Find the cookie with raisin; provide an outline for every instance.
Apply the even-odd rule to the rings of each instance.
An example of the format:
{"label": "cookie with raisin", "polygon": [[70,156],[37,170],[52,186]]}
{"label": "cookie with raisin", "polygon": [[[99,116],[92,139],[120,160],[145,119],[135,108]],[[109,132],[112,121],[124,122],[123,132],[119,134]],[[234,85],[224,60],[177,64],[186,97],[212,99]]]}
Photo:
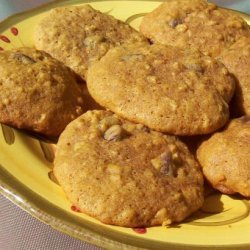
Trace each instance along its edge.
{"label": "cookie with raisin", "polygon": [[34,39],[36,48],[46,51],[54,57],[62,62],[73,70],[84,79],[88,68],[92,63],[99,60],[102,56],[106,54],[109,49],[115,46],[128,42],[132,43],[146,41],[145,37],[127,24],[109,15],[96,10],[89,5],[85,5],[83,6],[69,6],[52,9],[38,24],[35,29]]}
{"label": "cookie with raisin", "polygon": [[71,202],[80,209],[80,211],[94,217],[104,223],[121,226],[130,227],[150,226],[180,222],[203,205],[203,178],[200,167],[187,148],[177,137],[165,135],[161,133],[153,131],[142,125],[129,122],[108,111],[89,111],[69,124],[59,138],[54,164],[54,174]]}
{"label": "cookie with raisin", "polygon": [[220,8],[214,4],[209,3],[205,0],[171,0],[165,2],[144,17],[141,23],[140,28],[141,32],[153,42],[181,47],[197,48],[204,54],[214,57],[218,56],[224,49],[229,47],[240,37],[250,33],[250,28],[246,21],[243,18],[229,10]]}
{"label": "cookie with raisin", "polygon": [[205,134],[213,132],[219,129],[227,122],[229,114],[228,108],[228,104],[234,92],[235,80],[229,73],[223,64],[209,56],[205,56],[197,51],[187,50],[182,50],[176,47],[155,44],[153,45],[137,44],[117,47],[110,50],[101,60],[90,67],[87,77],[87,86],[91,95],[100,105],[109,109],[130,121],[143,124],[157,131],[178,135],[190,135]]}
{"label": "cookie with raisin", "polygon": [[77,84],[75,74],[68,68],[45,52],[36,50],[32,48],[19,48],[0,52],[0,122],[10,125],[17,128],[33,131],[48,136],[55,137],[59,135],[68,123],[83,113],[84,109],[84,104],[81,90]]}

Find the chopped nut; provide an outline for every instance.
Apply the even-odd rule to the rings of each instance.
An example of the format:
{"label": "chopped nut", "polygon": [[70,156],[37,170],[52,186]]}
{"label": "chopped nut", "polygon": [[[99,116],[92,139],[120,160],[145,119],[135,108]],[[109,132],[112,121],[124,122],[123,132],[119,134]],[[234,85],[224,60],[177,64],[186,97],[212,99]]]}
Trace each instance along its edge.
{"label": "chopped nut", "polygon": [[153,76],[149,75],[151,76],[147,76],[147,81],[150,83],[154,84],[158,81],[156,81],[156,77],[154,76]]}
{"label": "chopped nut", "polygon": [[208,116],[206,115],[205,114],[202,118],[202,124],[205,129],[210,123],[210,120]]}
{"label": "chopped nut", "polygon": [[150,129],[144,125],[140,124],[137,124],[136,127],[137,129],[142,131],[145,132],[149,133],[150,131]]}
{"label": "chopped nut", "polygon": [[114,125],[119,125],[121,124],[120,120],[116,117],[112,115],[113,116],[108,116],[104,118],[100,121],[98,127],[99,125],[99,129],[103,132],[104,132],[110,127]]}
{"label": "chopped nut", "polygon": [[179,155],[176,151],[174,154],[173,152],[172,159],[173,159],[176,160],[174,159],[178,160],[179,156]]}
{"label": "chopped nut", "polygon": [[112,126],[107,130],[106,131],[104,134],[104,139],[108,141],[117,141],[121,140],[124,134],[124,132],[123,128],[119,125],[114,125]]}
{"label": "chopped nut", "polygon": [[175,111],[177,108],[177,103],[175,101],[171,100],[169,103],[170,106],[173,111]]}
{"label": "chopped nut", "polygon": [[179,70],[181,66],[179,62],[174,62],[173,64],[173,68]]}
{"label": "chopped nut", "polygon": [[46,118],[47,117],[46,113],[42,113],[39,118],[38,123],[42,123]]}
{"label": "chopped nut", "polygon": [[160,208],[162,209],[158,210],[154,217],[155,218],[160,220],[161,221],[165,220],[166,218],[167,220],[167,209],[165,208]]}
{"label": "chopped nut", "polygon": [[121,180],[121,176],[119,175],[110,175],[110,180],[113,182],[117,182],[115,183],[119,184]]}
{"label": "chopped nut", "polygon": [[18,92],[24,93],[22,92],[24,92],[24,88],[23,87],[19,87],[17,88]]}
{"label": "chopped nut", "polygon": [[110,45],[107,43],[102,42],[101,44],[100,42],[99,48],[98,48],[101,54],[103,55],[110,49]]}
{"label": "chopped nut", "polygon": [[85,31],[89,32],[87,31],[93,31],[97,29],[97,26],[93,25],[87,25],[84,27]]}
{"label": "chopped nut", "polygon": [[164,220],[162,223],[162,226],[166,226],[171,224],[172,223],[171,219],[166,219],[168,220]]}
{"label": "chopped nut", "polygon": [[107,168],[106,169],[106,170],[109,175],[109,177],[112,182],[116,182],[119,186],[119,184],[121,180],[121,167],[117,165],[113,164],[108,164]]}
{"label": "chopped nut", "polygon": [[187,31],[188,37],[191,37],[193,33],[191,32],[193,31],[189,30]]}
{"label": "chopped nut", "polygon": [[76,143],[73,148],[74,151],[77,151],[85,146],[84,145],[83,143]]}
{"label": "chopped nut", "polygon": [[122,56],[121,59],[123,61],[131,61],[140,60],[140,61],[144,59],[145,56],[142,54],[127,54],[129,55]]}
{"label": "chopped nut", "polygon": [[164,60],[160,59],[156,59],[153,61],[153,65],[156,66],[160,65],[164,63]]}
{"label": "chopped nut", "polygon": [[197,14],[195,13],[194,12],[193,16],[196,16],[200,18],[205,19],[207,18],[207,16],[206,12],[198,12]]}
{"label": "chopped nut", "polygon": [[189,63],[185,65],[187,69],[198,72],[202,73],[204,70],[203,68],[200,64],[196,63]]}
{"label": "chopped nut", "polygon": [[156,159],[152,159],[151,162],[152,164],[156,169],[160,171],[160,170],[162,163],[161,159],[159,158],[154,158]]}
{"label": "chopped nut", "polygon": [[181,19],[171,19],[168,23],[168,25],[172,28],[174,28],[178,25],[183,23]]}
{"label": "chopped nut", "polygon": [[178,90],[183,91],[187,91],[188,90],[188,86],[185,84],[178,86]]}
{"label": "chopped nut", "polygon": [[228,75],[229,74],[228,70],[224,67],[221,69],[221,73],[225,75]]}
{"label": "chopped nut", "polygon": [[214,20],[211,20],[207,22],[206,25],[211,26],[212,26],[218,23]]}
{"label": "chopped nut", "polygon": [[178,32],[185,32],[188,28],[186,24],[181,24],[177,26],[176,29]]}
{"label": "chopped nut", "polygon": [[15,53],[13,57],[15,59],[20,62],[24,64],[32,64],[36,63],[36,61],[30,57],[21,53]]}
{"label": "chopped nut", "polygon": [[120,174],[121,173],[121,169],[120,166],[113,164],[108,164],[107,169],[108,173],[113,174]]}
{"label": "chopped nut", "polygon": [[172,71],[171,74],[173,77],[176,77],[176,72],[174,71]]}
{"label": "chopped nut", "polygon": [[92,48],[94,48],[98,42],[99,43],[104,42],[106,39],[104,37],[97,35],[93,35],[95,36],[90,36],[86,38],[85,37],[84,44],[86,46]]}
{"label": "chopped nut", "polygon": [[171,144],[168,146],[171,152],[174,153],[177,151],[177,146],[173,144]]}
{"label": "chopped nut", "polygon": [[5,105],[9,105],[11,103],[10,99],[9,99],[6,98],[2,100],[2,104]]}

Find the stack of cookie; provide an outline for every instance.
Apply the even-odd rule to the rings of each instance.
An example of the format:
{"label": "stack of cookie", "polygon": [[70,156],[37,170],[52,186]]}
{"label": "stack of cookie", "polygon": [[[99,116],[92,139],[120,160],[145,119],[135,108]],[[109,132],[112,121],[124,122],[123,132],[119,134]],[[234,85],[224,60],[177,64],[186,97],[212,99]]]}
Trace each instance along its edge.
{"label": "stack of cookie", "polygon": [[[250,84],[249,80],[250,64],[250,28],[244,20],[229,11],[220,8],[203,0],[169,0],[143,18],[140,28],[141,34],[128,25],[87,5],[79,7],[72,6],[54,9],[38,24],[35,33],[35,44],[37,49],[22,49],[15,51],[0,53],[0,68],[4,73],[1,87],[7,94],[3,94],[8,103],[2,104],[0,121],[20,128],[29,129],[47,135],[60,135],[54,165],[54,173],[69,199],[79,210],[96,218],[105,223],[128,227],[151,226],[179,222],[200,208],[204,202],[203,185],[203,174],[213,186],[222,192],[231,194],[236,192],[250,197],[250,163],[247,157],[250,152],[250,124],[248,115],[250,115]],[[201,144],[194,155],[177,136],[189,136],[185,140],[192,144],[193,136],[201,136]],[[11,76],[5,61],[24,73],[21,79]],[[6,86],[10,81],[16,91],[23,86],[16,101]],[[230,122],[232,114],[236,117],[245,115]],[[205,140],[202,136],[206,134],[210,138]],[[47,103],[42,107],[42,102]]]}

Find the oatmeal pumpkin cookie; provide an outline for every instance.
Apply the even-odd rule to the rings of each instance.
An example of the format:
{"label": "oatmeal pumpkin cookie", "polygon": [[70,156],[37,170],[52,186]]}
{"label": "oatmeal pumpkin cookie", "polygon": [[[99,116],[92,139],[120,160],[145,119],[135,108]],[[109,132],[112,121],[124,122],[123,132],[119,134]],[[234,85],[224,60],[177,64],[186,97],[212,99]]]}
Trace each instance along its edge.
{"label": "oatmeal pumpkin cookie", "polygon": [[240,37],[250,33],[250,29],[247,23],[238,15],[229,10],[220,8],[215,5],[204,0],[168,0],[153,11],[145,16],[140,26],[140,29],[143,34],[154,42],[181,47],[193,47],[197,48],[203,53],[214,57],[219,55],[224,49],[230,46]]}
{"label": "oatmeal pumpkin cookie", "polygon": [[21,48],[0,52],[0,122],[19,128],[34,131],[49,136],[58,136],[68,123],[83,113],[83,104],[82,93],[76,82],[74,73],[61,63],[44,52],[29,48]]}
{"label": "oatmeal pumpkin cookie", "polygon": [[50,11],[48,15],[38,24],[35,30],[35,44],[37,48],[46,51],[54,57],[59,60],[72,69],[83,78],[85,79],[87,68],[88,70],[89,65],[98,60],[111,48],[126,42],[146,42],[145,38],[130,26],[119,20],[118,20],[111,16],[94,9],[89,5],[80,6],[71,6],[56,8]]}
{"label": "oatmeal pumpkin cookie", "polygon": [[123,117],[134,122],[143,124],[158,131],[179,135],[190,135],[210,133],[220,128],[227,122],[229,114],[227,101],[229,102],[234,92],[234,80],[222,63],[215,60],[198,52],[187,50],[181,50],[177,47],[158,45],[137,45],[119,46],[110,50],[100,61],[96,63],[89,69],[87,79],[87,85],[90,93],[95,100],[101,105],[109,109]]}
{"label": "oatmeal pumpkin cookie", "polygon": [[109,111],[88,111],[67,126],[65,130],[60,136],[56,153],[54,165],[54,174],[71,202],[83,212],[105,223],[110,224],[129,227],[150,226],[182,221],[188,216],[203,205],[203,179],[200,167],[189,152],[186,146],[174,136],[169,136],[153,131],[142,125],[128,122]]}
{"label": "oatmeal pumpkin cookie", "polygon": [[242,37],[221,55],[220,59],[231,73],[236,77],[237,81],[235,95],[232,102],[232,110],[235,116],[250,115],[250,33],[248,37]]}
{"label": "oatmeal pumpkin cookie", "polygon": [[224,193],[228,194],[239,193],[244,196],[250,197],[250,157],[249,159],[250,151],[250,117],[244,117],[232,120],[224,130],[213,135],[207,140],[202,143],[198,149],[197,153],[197,157],[203,169],[203,172],[205,176],[215,189],[217,189]]}

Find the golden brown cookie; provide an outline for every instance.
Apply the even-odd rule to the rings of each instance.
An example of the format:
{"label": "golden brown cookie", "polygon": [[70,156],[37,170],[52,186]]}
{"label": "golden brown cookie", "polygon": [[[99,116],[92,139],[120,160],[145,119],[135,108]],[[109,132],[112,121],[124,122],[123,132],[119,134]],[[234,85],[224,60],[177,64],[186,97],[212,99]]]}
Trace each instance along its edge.
{"label": "golden brown cookie", "polygon": [[110,48],[121,44],[125,42],[130,42],[132,43],[140,41],[146,42],[145,38],[130,26],[118,20],[111,16],[94,9],[89,5],[85,5],[80,7],[72,6],[62,7],[53,9],[49,13],[37,26],[35,30],[35,44],[37,48],[46,51],[54,57],[59,60],[72,69],[83,78],[85,79],[86,72],[90,64],[100,59]]}
{"label": "golden brown cookie", "polygon": [[250,32],[248,37],[243,37],[241,38],[220,56],[221,60],[231,73],[233,73],[237,80],[235,95],[231,104],[233,113],[236,116],[246,115],[250,115]]}
{"label": "golden brown cookie", "polygon": [[83,102],[82,93],[76,82],[74,73],[61,63],[44,52],[29,48],[21,48],[0,52],[0,122],[19,128],[34,131],[49,136],[58,136],[68,123],[83,113]]}
{"label": "golden brown cookie", "polygon": [[250,157],[249,159],[250,151],[250,117],[244,117],[232,120],[226,128],[221,132],[216,133],[207,140],[202,143],[197,152],[197,157],[203,169],[204,174],[213,187],[219,190],[223,193],[229,194],[238,193],[242,194],[243,196],[250,197]]}
{"label": "golden brown cookie", "polygon": [[215,5],[203,0],[168,0],[153,11],[145,16],[141,24],[140,29],[143,34],[154,42],[181,47],[193,47],[197,48],[206,55],[215,56],[219,55],[223,50],[231,45],[241,36],[250,32],[250,29],[246,22],[238,15],[228,10],[219,8]]}
{"label": "golden brown cookie", "polygon": [[234,81],[223,64],[209,57],[197,52],[188,50],[181,50],[177,47],[158,45],[160,44],[151,45],[138,44],[134,45],[122,46],[110,50],[100,61],[92,65],[88,72],[87,81],[87,85],[90,93],[95,100],[101,105],[109,109],[123,117],[134,122],[141,123],[155,130],[172,134],[181,135],[190,135],[210,133],[220,128],[227,122],[229,113],[227,103],[231,98],[234,91]]}
{"label": "golden brown cookie", "polygon": [[181,221],[203,205],[203,179],[200,167],[189,152],[186,146],[174,136],[168,136],[150,130],[142,125],[128,122],[109,111],[89,111],[68,125],[59,139],[54,165],[54,174],[71,202],[83,212],[105,223],[110,224],[129,227],[150,226]]}

